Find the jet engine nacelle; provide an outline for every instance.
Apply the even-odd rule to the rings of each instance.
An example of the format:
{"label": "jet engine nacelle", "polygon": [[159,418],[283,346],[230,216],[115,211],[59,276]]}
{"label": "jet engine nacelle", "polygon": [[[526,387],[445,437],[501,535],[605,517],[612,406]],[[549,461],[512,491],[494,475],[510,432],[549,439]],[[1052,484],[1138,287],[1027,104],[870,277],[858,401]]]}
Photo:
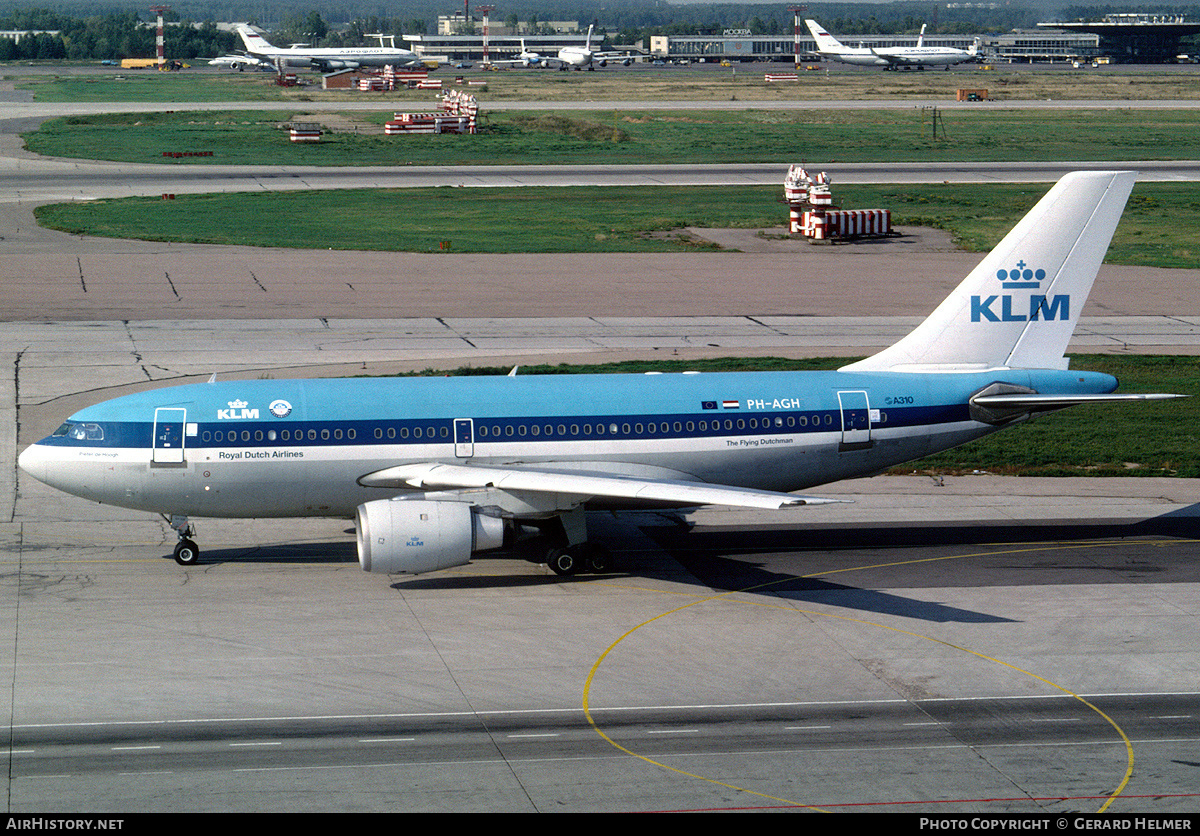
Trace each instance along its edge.
{"label": "jet engine nacelle", "polygon": [[364,571],[393,574],[398,573],[417,574],[467,564],[473,552],[500,547],[504,537],[504,520],[476,513],[469,504],[463,502],[407,499],[374,500],[358,507],[356,517],[358,552],[360,564]]}

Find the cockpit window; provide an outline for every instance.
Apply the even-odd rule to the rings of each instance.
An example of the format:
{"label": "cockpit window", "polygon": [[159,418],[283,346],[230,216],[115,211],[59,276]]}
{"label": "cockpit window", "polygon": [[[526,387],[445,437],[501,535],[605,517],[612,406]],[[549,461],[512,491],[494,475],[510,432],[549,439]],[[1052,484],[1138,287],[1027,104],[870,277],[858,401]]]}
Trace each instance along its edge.
{"label": "cockpit window", "polygon": [[102,441],[104,437],[103,429],[96,423],[66,422],[53,432],[53,437],[63,437],[79,441]]}

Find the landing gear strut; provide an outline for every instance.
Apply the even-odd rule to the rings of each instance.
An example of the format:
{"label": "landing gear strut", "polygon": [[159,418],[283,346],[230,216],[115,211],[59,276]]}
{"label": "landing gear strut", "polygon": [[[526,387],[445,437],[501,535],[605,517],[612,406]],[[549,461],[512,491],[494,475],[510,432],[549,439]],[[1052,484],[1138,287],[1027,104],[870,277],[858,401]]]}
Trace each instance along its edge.
{"label": "landing gear strut", "polygon": [[178,564],[186,566],[196,565],[199,561],[200,552],[198,546],[191,538],[196,535],[186,515],[173,515],[168,518],[164,515],[170,527],[177,532],[179,539],[173,553],[174,558]]}

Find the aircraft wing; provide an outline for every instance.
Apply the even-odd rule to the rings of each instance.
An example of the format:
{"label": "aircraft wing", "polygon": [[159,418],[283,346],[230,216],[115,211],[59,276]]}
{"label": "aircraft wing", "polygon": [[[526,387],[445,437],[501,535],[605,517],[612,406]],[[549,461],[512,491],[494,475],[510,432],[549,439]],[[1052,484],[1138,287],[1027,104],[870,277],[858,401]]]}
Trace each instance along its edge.
{"label": "aircraft wing", "polygon": [[431,462],[401,465],[374,472],[360,478],[358,483],[370,487],[397,487],[436,490],[493,488],[508,491],[572,496],[585,500],[593,498],[609,498],[672,503],[682,505],[719,505],[771,509],[843,502],[847,500],[758,490],[693,481],[634,477],[582,470],[556,470],[527,467],[472,466]]}
{"label": "aircraft wing", "polygon": [[877,58],[884,61],[893,66],[910,65],[920,63],[903,56],[889,53],[881,54],[873,48],[870,49],[872,55]]}

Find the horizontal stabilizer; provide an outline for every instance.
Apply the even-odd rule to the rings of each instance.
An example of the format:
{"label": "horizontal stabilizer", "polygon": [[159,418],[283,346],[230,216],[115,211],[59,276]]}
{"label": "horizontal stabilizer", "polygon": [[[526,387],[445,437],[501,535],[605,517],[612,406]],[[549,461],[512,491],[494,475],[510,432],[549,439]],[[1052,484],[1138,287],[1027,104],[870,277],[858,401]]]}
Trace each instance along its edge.
{"label": "horizontal stabilizer", "polygon": [[1163,393],[1135,393],[1133,394],[1078,394],[1064,395],[1042,394],[1005,394],[976,396],[971,402],[984,406],[999,406],[1020,407],[1033,409],[1040,408],[1057,408],[1078,405],[1110,402],[1164,400],[1185,397],[1186,395]]}
{"label": "horizontal stabilizer", "polygon": [[359,483],[368,487],[416,488],[427,490],[486,488],[532,493],[567,495],[585,499],[597,497],[686,505],[720,505],[769,509],[844,502],[845,500],[723,486],[697,481],[648,479],[584,471],[542,470],[526,468],[452,465],[433,462],[395,466],[360,477]]}
{"label": "horizontal stabilizer", "polygon": [[970,399],[972,417],[985,423],[1004,424],[1025,416],[1059,410],[1075,405],[1119,402],[1168,400],[1188,396],[1168,393],[1100,394],[1069,394],[1005,393],[1001,394],[979,394]]}

